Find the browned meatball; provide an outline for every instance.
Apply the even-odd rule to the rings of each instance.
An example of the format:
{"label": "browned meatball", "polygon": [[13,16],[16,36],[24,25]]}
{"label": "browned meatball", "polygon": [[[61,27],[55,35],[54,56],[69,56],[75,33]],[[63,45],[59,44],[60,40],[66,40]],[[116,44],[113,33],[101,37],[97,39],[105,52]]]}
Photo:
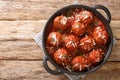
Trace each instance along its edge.
{"label": "browned meatball", "polygon": [[70,64],[71,59],[72,61],[72,57],[70,53],[68,53],[68,51],[64,48],[60,48],[62,49],[58,49],[54,54],[54,60],[55,60],[57,64],[64,66],[69,66]]}
{"label": "browned meatball", "polygon": [[65,45],[68,50],[72,51],[77,49],[78,47],[78,38],[71,34],[72,35],[68,35],[65,39]]}
{"label": "browned meatball", "polygon": [[83,10],[78,14],[80,15],[76,15],[76,22],[80,22],[85,24],[86,25],[90,24],[93,20],[93,15],[90,11],[84,10]]}
{"label": "browned meatball", "polygon": [[67,17],[66,17],[62,15],[61,16],[57,16],[54,20],[54,24],[53,22],[55,28],[57,29],[64,30],[68,27],[68,21]]}
{"label": "browned meatball", "polygon": [[75,22],[72,26],[72,31],[76,36],[80,36],[84,34],[85,30],[85,28],[84,24],[83,24],[79,22]]}
{"label": "browned meatball", "polygon": [[76,56],[78,57],[73,58],[71,65],[72,63],[72,69],[75,71],[81,71],[89,67],[90,65],[89,60],[87,58],[80,56]]}
{"label": "browned meatball", "polygon": [[97,26],[94,30],[93,34],[93,38],[94,38],[97,44],[102,45],[106,44],[108,40],[108,33],[106,31],[104,27],[106,26],[102,27],[103,26]]}
{"label": "browned meatball", "polygon": [[51,32],[48,37],[47,40],[48,43],[53,46],[58,46],[61,42],[61,34],[58,32]]}
{"label": "browned meatball", "polygon": [[80,40],[80,44],[79,44],[81,52],[85,52],[89,51],[94,48],[94,45],[96,45],[95,41],[92,37],[88,36],[86,36]]}
{"label": "browned meatball", "polygon": [[104,51],[101,49],[95,49],[90,52],[88,57],[89,57],[90,62],[94,63],[92,64],[100,62],[103,58]]}

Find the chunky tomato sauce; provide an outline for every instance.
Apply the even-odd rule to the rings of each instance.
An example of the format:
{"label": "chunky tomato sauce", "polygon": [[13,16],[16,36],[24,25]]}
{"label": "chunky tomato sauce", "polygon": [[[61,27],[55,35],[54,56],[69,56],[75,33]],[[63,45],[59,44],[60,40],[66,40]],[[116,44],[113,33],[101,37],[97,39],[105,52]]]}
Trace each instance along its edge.
{"label": "chunky tomato sauce", "polygon": [[65,13],[55,17],[48,27],[46,34],[46,48],[48,53],[53,60],[59,65],[65,69],[69,70],[70,71],[85,71],[90,69],[96,66],[103,60],[105,53],[107,49],[108,41],[108,34],[106,30],[105,26],[102,21],[91,12],[84,9],[73,9]]}

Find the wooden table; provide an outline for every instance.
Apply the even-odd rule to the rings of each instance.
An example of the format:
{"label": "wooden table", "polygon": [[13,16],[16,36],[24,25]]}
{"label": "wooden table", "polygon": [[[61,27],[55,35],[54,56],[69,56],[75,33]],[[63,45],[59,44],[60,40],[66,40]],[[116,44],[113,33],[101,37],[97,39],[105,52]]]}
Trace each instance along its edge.
{"label": "wooden table", "polygon": [[[0,0],[0,80],[23,80],[21,79],[30,80],[68,80],[66,76],[64,75],[56,76],[52,75],[45,71],[44,67],[43,69],[42,61],[44,54],[39,46],[34,42],[33,37],[40,31],[41,31],[45,24],[47,19],[51,16],[52,12],[53,13],[60,8],[73,3],[73,0]],[[84,4],[89,6],[93,6],[97,4],[101,4],[105,6],[111,11],[112,17],[111,26],[114,36],[117,40],[117,41],[114,47],[111,55],[107,62],[103,67],[96,71],[90,74],[86,75],[86,76],[83,80],[120,80],[120,0],[79,0],[80,4]]]}

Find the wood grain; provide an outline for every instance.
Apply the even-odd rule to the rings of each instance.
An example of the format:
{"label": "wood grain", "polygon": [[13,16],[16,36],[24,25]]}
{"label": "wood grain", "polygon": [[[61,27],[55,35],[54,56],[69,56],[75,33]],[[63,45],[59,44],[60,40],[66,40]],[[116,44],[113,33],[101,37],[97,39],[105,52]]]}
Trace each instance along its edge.
{"label": "wood grain", "polygon": [[[50,1],[46,0],[34,0],[36,1],[32,0],[1,0],[0,3],[1,4],[3,5],[0,5],[0,20],[45,20],[49,18],[55,11],[65,6],[69,5],[73,3],[73,0],[48,0]],[[106,6],[110,11],[112,15],[112,19],[118,19],[116,20],[120,19],[120,1],[118,0],[105,0],[107,1],[103,0],[99,0],[101,1],[95,0],[79,0],[80,4],[88,5],[89,6],[93,6],[97,4],[100,4]]]}
{"label": "wood grain", "polygon": [[[29,80],[42,80],[40,79],[49,80],[67,80],[67,77],[64,75],[55,76],[48,73],[46,71],[43,67],[42,62],[40,61],[4,61],[4,60],[2,61],[1,59],[0,64],[0,79],[15,80],[24,80],[22,79]],[[92,79],[97,80],[119,80],[120,78],[119,76],[120,72],[120,63],[116,62],[107,62],[103,67],[96,71],[87,75],[84,80],[94,80]]]}
{"label": "wood grain", "polygon": [[43,27],[44,27],[46,20],[45,21],[43,20],[34,21],[28,20],[24,20],[26,21],[0,21],[0,28],[1,26],[0,33],[0,41],[4,41],[9,40],[10,41],[11,40],[12,41],[20,39],[18,40],[24,40],[33,39],[34,36],[39,32],[40,32]]}
{"label": "wood grain", "polygon": [[6,60],[4,59],[9,60],[17,60],[15,59],[22,60],[42,60],[44,56],[44,55],[40,47],[33,41],[7,41],[5,42],[0,42],[0,59],[2,59]]}

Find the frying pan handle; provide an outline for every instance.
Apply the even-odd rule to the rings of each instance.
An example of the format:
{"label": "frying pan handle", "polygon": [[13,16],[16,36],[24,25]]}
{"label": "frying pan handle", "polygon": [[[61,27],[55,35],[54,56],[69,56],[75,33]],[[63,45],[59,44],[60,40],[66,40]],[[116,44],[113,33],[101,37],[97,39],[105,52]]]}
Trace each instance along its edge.
{"label": "frying pan handle", "polygon": [[45,56],[43,60],[43,65],[47,72],[49,72],[51,74],[56,75],[60,75],[64,73],[60,71],[62,70],[54,70],[50,69],[47,63],[48,60],[49,62],[49,59]]}
{"label": "frying pan handle", "polygon": [[106,19],[108,22],[109,24],[111,21],[111,15],[109,10],[105,7],[101,5],[96,5],[93,7],[96,11],[98,9],[102,9],[104,12],[105,10],[105,12],[107,15],[107,19]]}

